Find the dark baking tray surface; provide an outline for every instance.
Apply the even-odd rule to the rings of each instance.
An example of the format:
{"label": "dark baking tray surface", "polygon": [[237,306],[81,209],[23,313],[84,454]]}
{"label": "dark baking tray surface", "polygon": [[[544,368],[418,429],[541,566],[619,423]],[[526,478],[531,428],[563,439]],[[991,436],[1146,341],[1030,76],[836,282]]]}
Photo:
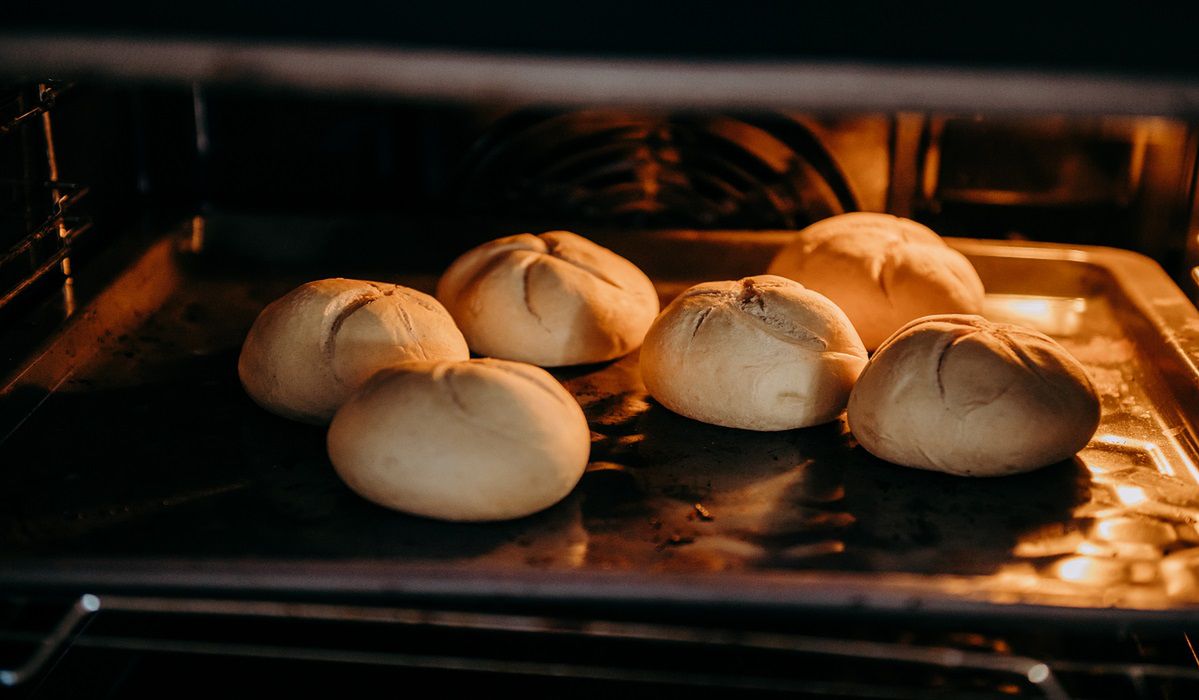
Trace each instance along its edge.
{"label": "dark baking tray surface", "polygon": [[[160,240],[71,321],[0,394],[5,438],[0,453],[0,586],[128,587],[270,594],[298,592],[765,606],[1085,615],[1098,609],[1138,618],[1199,619],[1199,483],[1194,422],[1199,413],[1199,314],[1154,262],[1119,250],[965,240],[951,242],[972,259],[988,288],[987,315],[1036,327],[1057,338],[1086,365],[1103,397],[1103,423],[1077,460],[1016,477],[975,481],[896,467],[872,458],[854,443],[843,422],[788,432],[758,433],[709,426],[676,416],[646,397],[634,354],[614,363],[554,371],[584,407],[593,431],[592,464],[577,490],[561,504],[530,518],[497,524],[447,524],[394,513],[360,500],[338,481],[324,453],[324,429],[285,421],[258,408],[243,393],[235,374],[239,343],[262,305],[312,276],[212,256],[199,228]],[[600,240],[641,265],[655,278],[664,302],[693,282],[760,273],[786,232],[672,232],[608,235]],[[395,274],[404,264],[375,259],[371,268],[332,266],[323,273],[366,276],[432,290],[433,274]]]}

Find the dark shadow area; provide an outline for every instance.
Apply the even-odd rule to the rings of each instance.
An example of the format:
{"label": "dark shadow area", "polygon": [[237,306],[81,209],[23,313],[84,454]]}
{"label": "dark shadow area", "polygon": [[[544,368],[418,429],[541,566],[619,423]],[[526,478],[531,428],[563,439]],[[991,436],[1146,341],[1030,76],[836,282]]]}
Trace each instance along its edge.
{"label": "dark shadow area", "polygon": [[1090,474],[1078,458],[1048,466],[1033,472],[998,478],[969,478],[897,466],[874,457],[858,446],[850,452],[844,468],[845,506],[857,521],[846,537],[846,564],[853,568],[921,573],[984,574],[1013,559],[1012,550],[1021,537],[1050,525],[1071,523],[1073,509],[1090,499]]}
{"label": "dark shadow area", "polygon": [[475,556],[538,526],[552,511],[509,523],[484,525],[443,523],[404,515],[373,505],[353,494],[337,477],[324,451],[325,428],[294,423],[264,412],[245,395],[236,378],[236,351],[175,362],[169,379],[126,388],[64,392],[52,395],[5,445],[5,463],[0,469],[0,551],[65,555],[320,557],[382,556],[433,559]]}

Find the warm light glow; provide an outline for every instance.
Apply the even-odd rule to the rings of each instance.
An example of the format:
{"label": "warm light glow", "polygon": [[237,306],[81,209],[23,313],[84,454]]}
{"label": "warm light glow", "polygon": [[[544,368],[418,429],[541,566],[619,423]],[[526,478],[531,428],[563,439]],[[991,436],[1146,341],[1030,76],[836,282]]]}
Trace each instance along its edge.
{"label": "warm light glow", "polygon": [[1027,673],[1027,677],[1029,681],[1035,684],[1040,684],[1049,678],[1050,670],[1045,664],[1036,664],[1029,669]]}
{"label": "warm light glow", "polygon": [[[64,312],[67,317],[74,315],[76,311],[76,297],[74,287],[74,279],[68,276],[64,280],[62,289],[63,295]],[[67,262],[70,258],[66,258],[63,263]]]}
{"label": "warm light glow", "polygon": [[1159,472],[1168,476],[1178,476],[1171,460],[1157,444],[1149,441],[1132,439],[1127,437],[1111,434],[1096,434],[1091,441],[1091,445],[1102,446],[1137,459],[1149,459]]}
{"label": "warm light glow", "polygon": [[1086,557],[1072,557],[1058,562],[1056,569],[1058,577],[1067,581],[1083,581],[1090,578],[1093,568],[1093,561]]}
{"label": "warm light glow", "polygon": [[1052,307],[1048,299],[1040,298],[1029,298],[1027,299],[1015,299],[1008,302],[1009,309],[1014,313],[1033,320],[1050,321],[1052,317]]}
{"label": "warm light glow", "polygon": [[1136,506],[1148,500],[1148,497],[1143,488],[1131,485],[1121,485],[1116,487],[1116,494],[1118,499],[1127,506]]}
{"label": "warm light glow", "polygon": [[1076,547],[1077,554],[1101,556],[1111,554],[1111,547],[1088,541],[1083,541]]}
{"label": "warm light glow", "polygon": [[588,542],[585,538],[584,540],[573,542],[566,547],[564,557],[566,564],[574,568],[578,568],[582,566],[586,563],[588,551]]}
{"label": "warm light glow", "polygon": [[200,252],[204,249],[205,233],[205,219],[200,216],[194,216],[192,220],[191,233],[191,237],[189,242],[191,252]]}
{"label": "warm light glow", "polygon": [[1058,336],[1069,336],[1078,333],[1082,325],[1082,318],[1087,308],[1087,300],[1082,298],[995,294],[987,296],[987,317],[994,320],[1015,323],[1027,326],[1048,334]]}

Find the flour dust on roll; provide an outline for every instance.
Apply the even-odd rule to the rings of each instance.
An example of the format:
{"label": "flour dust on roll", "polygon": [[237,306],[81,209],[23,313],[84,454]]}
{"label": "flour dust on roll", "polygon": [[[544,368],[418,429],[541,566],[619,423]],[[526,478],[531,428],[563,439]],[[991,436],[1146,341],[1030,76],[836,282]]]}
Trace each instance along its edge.
{"label": "flour dust on roll", "polygon": [[659,309],[658,298],[651,281],[640,269],[615,253],[571,232],[555,231],[537,235],[521,234],[494,240],[465,253],[450,266],[439,282],[436,295],[453,316],[474,352],[482,355],[552,367],[608,361],[636,350]]}
{"label": "flour dust on roll", "polygon": [[411,360],[468,360],[468,346],[447,311],[431,296],[403,286],[358,280],[336,278],[308,282],[268,305],[257,318],[244,341],[238,365],[239,376],[247,393],[263,408],[288,418],[318,424],[327,423],[352,391],[380,369]]}
{"label": "flour dust on roll", "polygon": [[1070,458],[1088,444],[1100,421],[1100,400],[1082,365],[1049,336],[1015,325],[990,322],[975,315],[940,315],[919,319],[902,328],[878,349],[858,379],[848,404],[848,423],[859,444],[876,456],[896,464],[966,476],[1000,476],[1028,471]]}
{"label": "flour dust on roll", "polygon": [[330,425],[327,442],[329,456],[338,474],[353,491],[376,504],[411,514],[452,521],[490,521],[519,518],[550,507],[569,494],[584,473],[590,454],[590,431],[580,405],[550,374],[532,365],[487,358],[460,362],[414,362],[377,373],[340,408]]}
{"label": "flour dust on roll", "polygon": [[795,280],[828,297],[843,310],[853,323],[868,350],[873,350],[898,328],[916,318],[939,313],[981,313],[984,295],[983,284],[970,262],[960,253],[947,246],[934,231],[916,222],[887,214],[855,212],[824,219],[804,229],[776,255],[767,272]]}
{"label": "flour dust on roll", "polygon": [[647,334],[640,356],[642,376],[651,395],[670,410],[700,421],[733,428],[772,431],[806,427],[835,420],[844,409],[852,386],[867,360],[866,352],[848,317],[827,298],[783,277],[764,275],[733,281],[711,282],[692,287],[675,299],[657,318]]}

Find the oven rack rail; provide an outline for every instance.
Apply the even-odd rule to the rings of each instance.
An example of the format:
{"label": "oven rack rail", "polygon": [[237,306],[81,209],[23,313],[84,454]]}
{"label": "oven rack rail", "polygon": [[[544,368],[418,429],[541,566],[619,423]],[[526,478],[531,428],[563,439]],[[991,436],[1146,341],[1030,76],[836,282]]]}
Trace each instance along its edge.
{"label": "oven rack rail", "polygon": [[494,658],[465,654],[417,654],[389,649],[366,649],[256,641],[84,633],[101,613],[128,613],[173,618],[209,618],[316,623],[329,622],[411,629],[432,629],[471,633],[499,633],[524,637],[577,638],[632,643],[658,643],[684,648],[711,648],[853,662],[890,664],[953,672],[980,672],[1008,677],[1006,694],[1018,685],[1047,700],[1068,700],[1075,697],[1063,682],[1073,676],[1119,680],[1143,700],[1160,697],[1152,690],[1164,682],[1180,682],[1199,690],[1199,669],[1152,663],[1040,659],[1007,652],[965,650],[951,646],[902,643],[784,633],[696,627],[686,625],[605,620],[576,620],[537,615],[294,602],[81,594],[45,635],[0,630],[0,643],[33,645],[33,652],[15,664],[9,659],[0,659],[0,687],[23,687],[49,670],[71,648],[317,662],[442,671],[495,673],[582,680],[762,691],[849,695],[869,690],[871,697],[920,697],[920,688],[875,683],[868,673],[861,683],[752,674],[742,675],[555,661]]}
{"label": "oven rack rail", "polygon": [[0,256],[0,280],[6,281],[0,288],[0,309],[4,308],[39,281],[47,277],[57,269],[61,271],[65,283],[69,282],[72,274],[70,260],[74,245],[78,239],[92,229],[93,223],[90,218],[76,213],[79,204],[89,192],[88,187],[74,183],[47,180],[35,186],[49,192],[53,202],[51,214],[23,238],[18,241]]}
{"label": "oven rack rail", "polygon": [[28,121],[43,114],[48,113],[55,105],[60,96],[70,90],[74,84],[69,82],[48,80],[39,84],[35,104],[27,105],[18,97],[12,98],[0,104],[0,136],[14,132]]}
{"label": "oven rack rail", "polygon": [[55,270],[60,270],[69,309],[73,306],[71,300],[71,255],[75,241],[92,228],[92,220],[79,214],[79,204],[89,192],[88,187],[60,178],[51,113],[63,95],[73,88],[73,83],[55,80],[42,80],[6,86],[0,98],[0,137],[5,147],[4,177],[0,181],[6,201],[0,211],[0,222],[3,226],[0,254],[0,311],[36,284],[51,277]]}

